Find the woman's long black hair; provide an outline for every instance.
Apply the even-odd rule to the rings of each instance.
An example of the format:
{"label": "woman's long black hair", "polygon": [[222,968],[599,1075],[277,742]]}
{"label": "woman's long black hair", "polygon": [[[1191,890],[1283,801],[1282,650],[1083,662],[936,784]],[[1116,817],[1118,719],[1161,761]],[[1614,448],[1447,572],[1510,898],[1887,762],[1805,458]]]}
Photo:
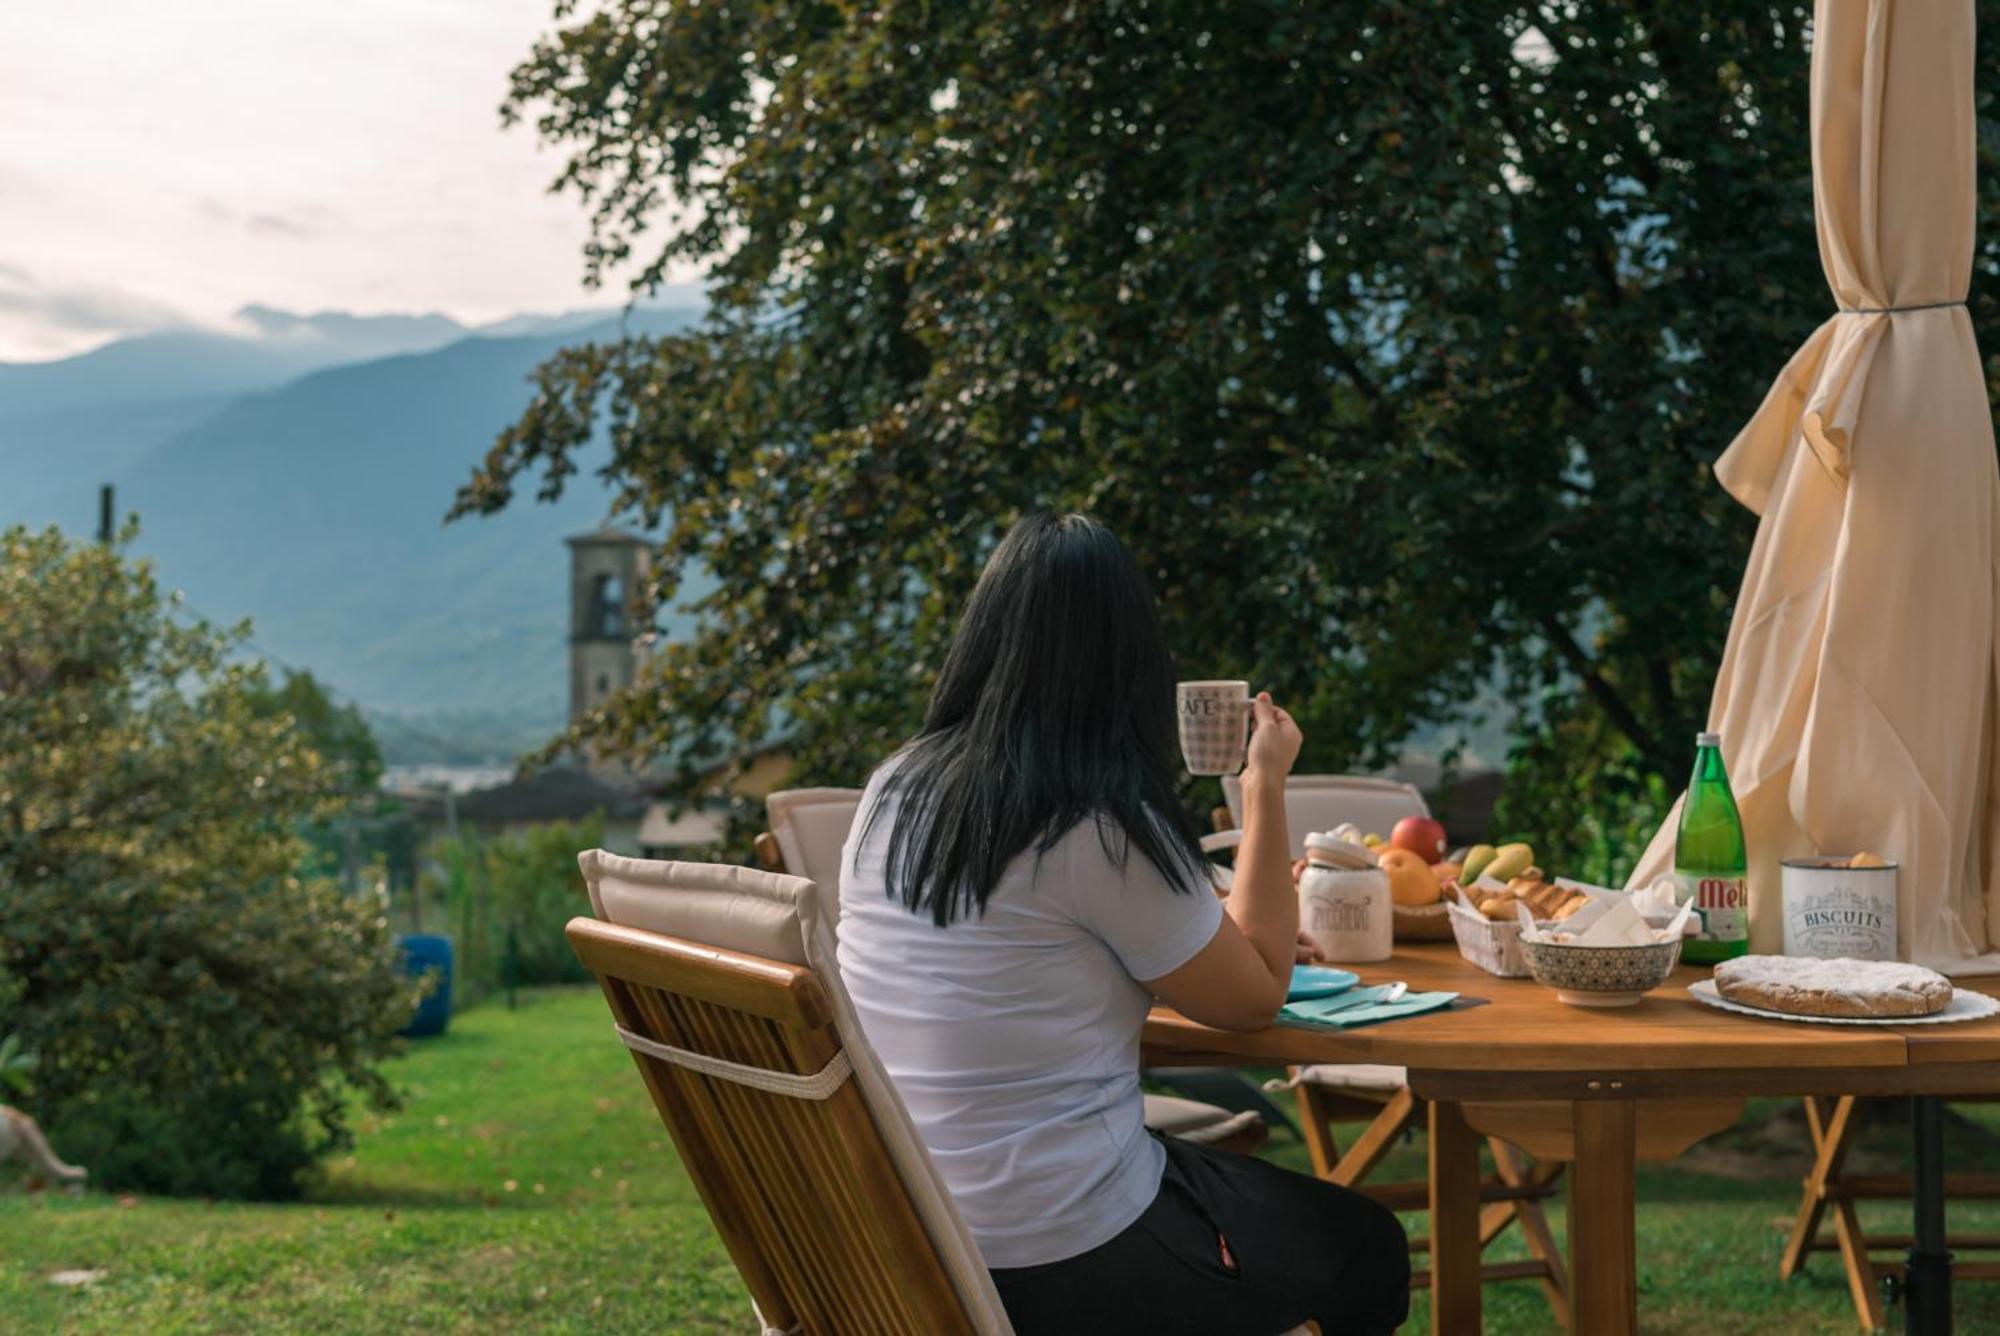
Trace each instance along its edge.
{"label": "woman's long black hair", "polygon": [[1175,795],[1174,667],[1145,578],[1133,556],[1109,529],[1086,515],[1035,513],[1018,522],[992,554],[962,616],[932,696],[923,730],[903,751],[884,787],[900,799],[887,854],[889,893],[912,911],[927,914],[940,926],[981,912],[1008,864],[1030,846],[1044,854],[1082,819],[1095,819],[1107,855],[1120,867],[1133,847],[1178,888],[1205,887],[1208,881],[1196,831]]}

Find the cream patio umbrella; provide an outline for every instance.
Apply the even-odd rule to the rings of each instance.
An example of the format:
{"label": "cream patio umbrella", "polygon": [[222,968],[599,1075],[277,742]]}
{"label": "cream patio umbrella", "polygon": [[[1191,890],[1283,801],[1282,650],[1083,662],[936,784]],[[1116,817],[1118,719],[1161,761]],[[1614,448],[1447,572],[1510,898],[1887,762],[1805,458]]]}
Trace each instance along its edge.
{"label": "cream patio umbrella", "polygon": [[[1779,862],[1785,857],[1866,849],[1900,860],[1898,938],[1903,958],[1960,972],[2000,972],[2000,956],[1989,953],[1989,923],[2000,926],[2000,798],[1996,790],[1996,512],[2000,512],[2000,475],[1980,355],[1966,307],[1975,222],[1974,23],[1972,0],[1817,0],[1812,39],[1811,116],[1817,236],[1836,311],[1790,359],[1760,408],[1715,466],[1724,488],[1761,517],[1713,694],[1709,726],[1721,733],[1750,851],[1751,950],[1776,953],[1782,944]],[[1678,807],[1655,837],[1632,880],[1640,885],[1670,871]]]}

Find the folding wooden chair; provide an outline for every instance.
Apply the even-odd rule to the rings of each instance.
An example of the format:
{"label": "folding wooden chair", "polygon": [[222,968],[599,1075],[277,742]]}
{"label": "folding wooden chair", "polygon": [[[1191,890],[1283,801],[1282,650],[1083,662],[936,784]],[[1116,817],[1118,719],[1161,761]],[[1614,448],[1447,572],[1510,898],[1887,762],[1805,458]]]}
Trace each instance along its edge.
{"label": "folding wooden chair", "polygon": [[[1846,1173],[1845,1162],[1860,1125],[1860,1113],[1869,1101],[1857,1096],[1806,1097],[1804,1105],[1815,1161],[1804,1182],[1803,1197],[1780,1262],[1780,1279],[1789,1279],[1802,1272],[1812,1252],[1839,1251],[1858,1318],[1866,1330],[1879,1330],[1885,1325],[1883,1279],[1903,1275],[1903,1258],[1874,1258],[1871,1253],[1910,1248],[1909,1233],[1867,1235],[1860,1220],[1857,1203],[1864,1200],[1909,1200],[1912,1182],[1908,1174],[1862,1175]],[[2000,1200],[2000,1175],[1961,1173],[1946,1175],[1947,1200]],[[2000,1233],[1953,1233],[1946,1242],[1954,1252],[2000,1250]],[[2000,1261],[1953,1261],[1952,1276],[1962,1279],[2000,1279]],[[1829,1210],[1833,1218],[1833,1238],[1822,1236],[1820,1226]]]}
{"label": "folding wooden chair", "polygon": [[[1408,1129],[1428,1126],[1429,1104],[1409,1090],[1403,1068],[1356,1064],[1293,1068],[1287,1083],[1293,1089],[1314,1171],[1321,1178],[1363,1192],[1399,1212],[1428,1208],[1429,1184],[1423,1181],[1376,1183],[1366,1180]],[[1524,1260],[1482,1264],[1482,1282],[1537,1279],[1559,1323],[1569,1326],[1566,1266],[1546,1219],[1543,1202],[1555,1194],[1562,1171],[1560,1163],[1539,1163],[1499,1137],[1487,1138],[1496,1173],[1481,1180],[1480,1242],[1483,1249],[1517,1223],[1532,1256]],[[1287,780],[1286,801],[1289,830],[1297,857],[1306,834],[1348,823],[1385,834],[1404,816],[1430,814],[1421,793],[1413,785],[1371,777],[1297,774]],[[1242,810],[1240,781],[1234,776],[1223,777],[1226,805],[1212,813],[1219,834],[1204,841],[1205,848],[1223,847],[1222,834],[1239,834]],[[1343,1154],[1333,1129],[1335,1123],[1368,1121]],[[1428,1268],[1412,1267],[1412,1288],[1429,1288],[1432,1277]],[[1411,1238],[1412,1253],[1428,1252],[1429,1239],[1421,1236]]]}
{"label": "folding wooden chair", "polygon": [[748,1290],[765,1333],[882,1333],[886,1336],[1010,1336],[1012,1329],[979,1253],[862,1032],[830,961],[832,949],[812,882],[747,869],[629,859],[593,849],[580,857],[596,918],[571,921],[568,940],[603,987],[618,1038],[630,1048],[664,1124]]}
{"label": "folding wooden chair", "polygon": [[[857,813],[863,791],[849,788],[812,788],[772,792],[766,800],[770,829],[758,836],[755,846],[760,865],[768,871],[806,876],[821,888],[823,914],[837,935],[839,875],[843,848]],[[1146,1125],[1164,1134],[1223,1150],[1249,1154],[1268,1138],[1268,1124],[1254,1111],[1234,1111],[1201,1101],[1171,1096],[1146,1095]]]}

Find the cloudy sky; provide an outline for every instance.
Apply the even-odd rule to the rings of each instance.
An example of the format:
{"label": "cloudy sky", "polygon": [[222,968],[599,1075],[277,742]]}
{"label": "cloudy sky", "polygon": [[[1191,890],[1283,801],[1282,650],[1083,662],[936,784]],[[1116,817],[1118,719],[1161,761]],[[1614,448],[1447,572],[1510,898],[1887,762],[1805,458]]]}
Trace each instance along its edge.
{"label": "cloudy sky", "polygon": [[508,71],[549,23],[551,0],[69,0],[8,6],[0,52],[0,360],[54,358],[133,331],[175,323],[218,324],[252,301],[298,310],[441,311],[467,322],[619,299],[582,290],[578,255],[585,219],[576,201],[544,193],[560,162],[525,130],[500,131],[497,114]]}

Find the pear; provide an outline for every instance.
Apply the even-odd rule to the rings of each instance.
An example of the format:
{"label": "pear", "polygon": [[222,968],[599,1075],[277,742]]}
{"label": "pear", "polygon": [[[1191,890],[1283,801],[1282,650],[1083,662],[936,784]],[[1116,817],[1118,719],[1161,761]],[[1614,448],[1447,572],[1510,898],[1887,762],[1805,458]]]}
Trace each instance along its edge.
{"label": "pear", "polygon": [[1493,860],[1497,851],[1493,846],[1486,844],[1476,844],[1466,851],[1461,861],[1459,880],[1462,885],[1470,886],[1475,883]]}
{"label": "pear", "polygon": [[1485,869],[1486,874],[1502,882],[1510,881],[1524,872],[1534,864],[1534,852],[1530,846],[1524,843],[1512,843],[1498,848],[1491,863]]}

